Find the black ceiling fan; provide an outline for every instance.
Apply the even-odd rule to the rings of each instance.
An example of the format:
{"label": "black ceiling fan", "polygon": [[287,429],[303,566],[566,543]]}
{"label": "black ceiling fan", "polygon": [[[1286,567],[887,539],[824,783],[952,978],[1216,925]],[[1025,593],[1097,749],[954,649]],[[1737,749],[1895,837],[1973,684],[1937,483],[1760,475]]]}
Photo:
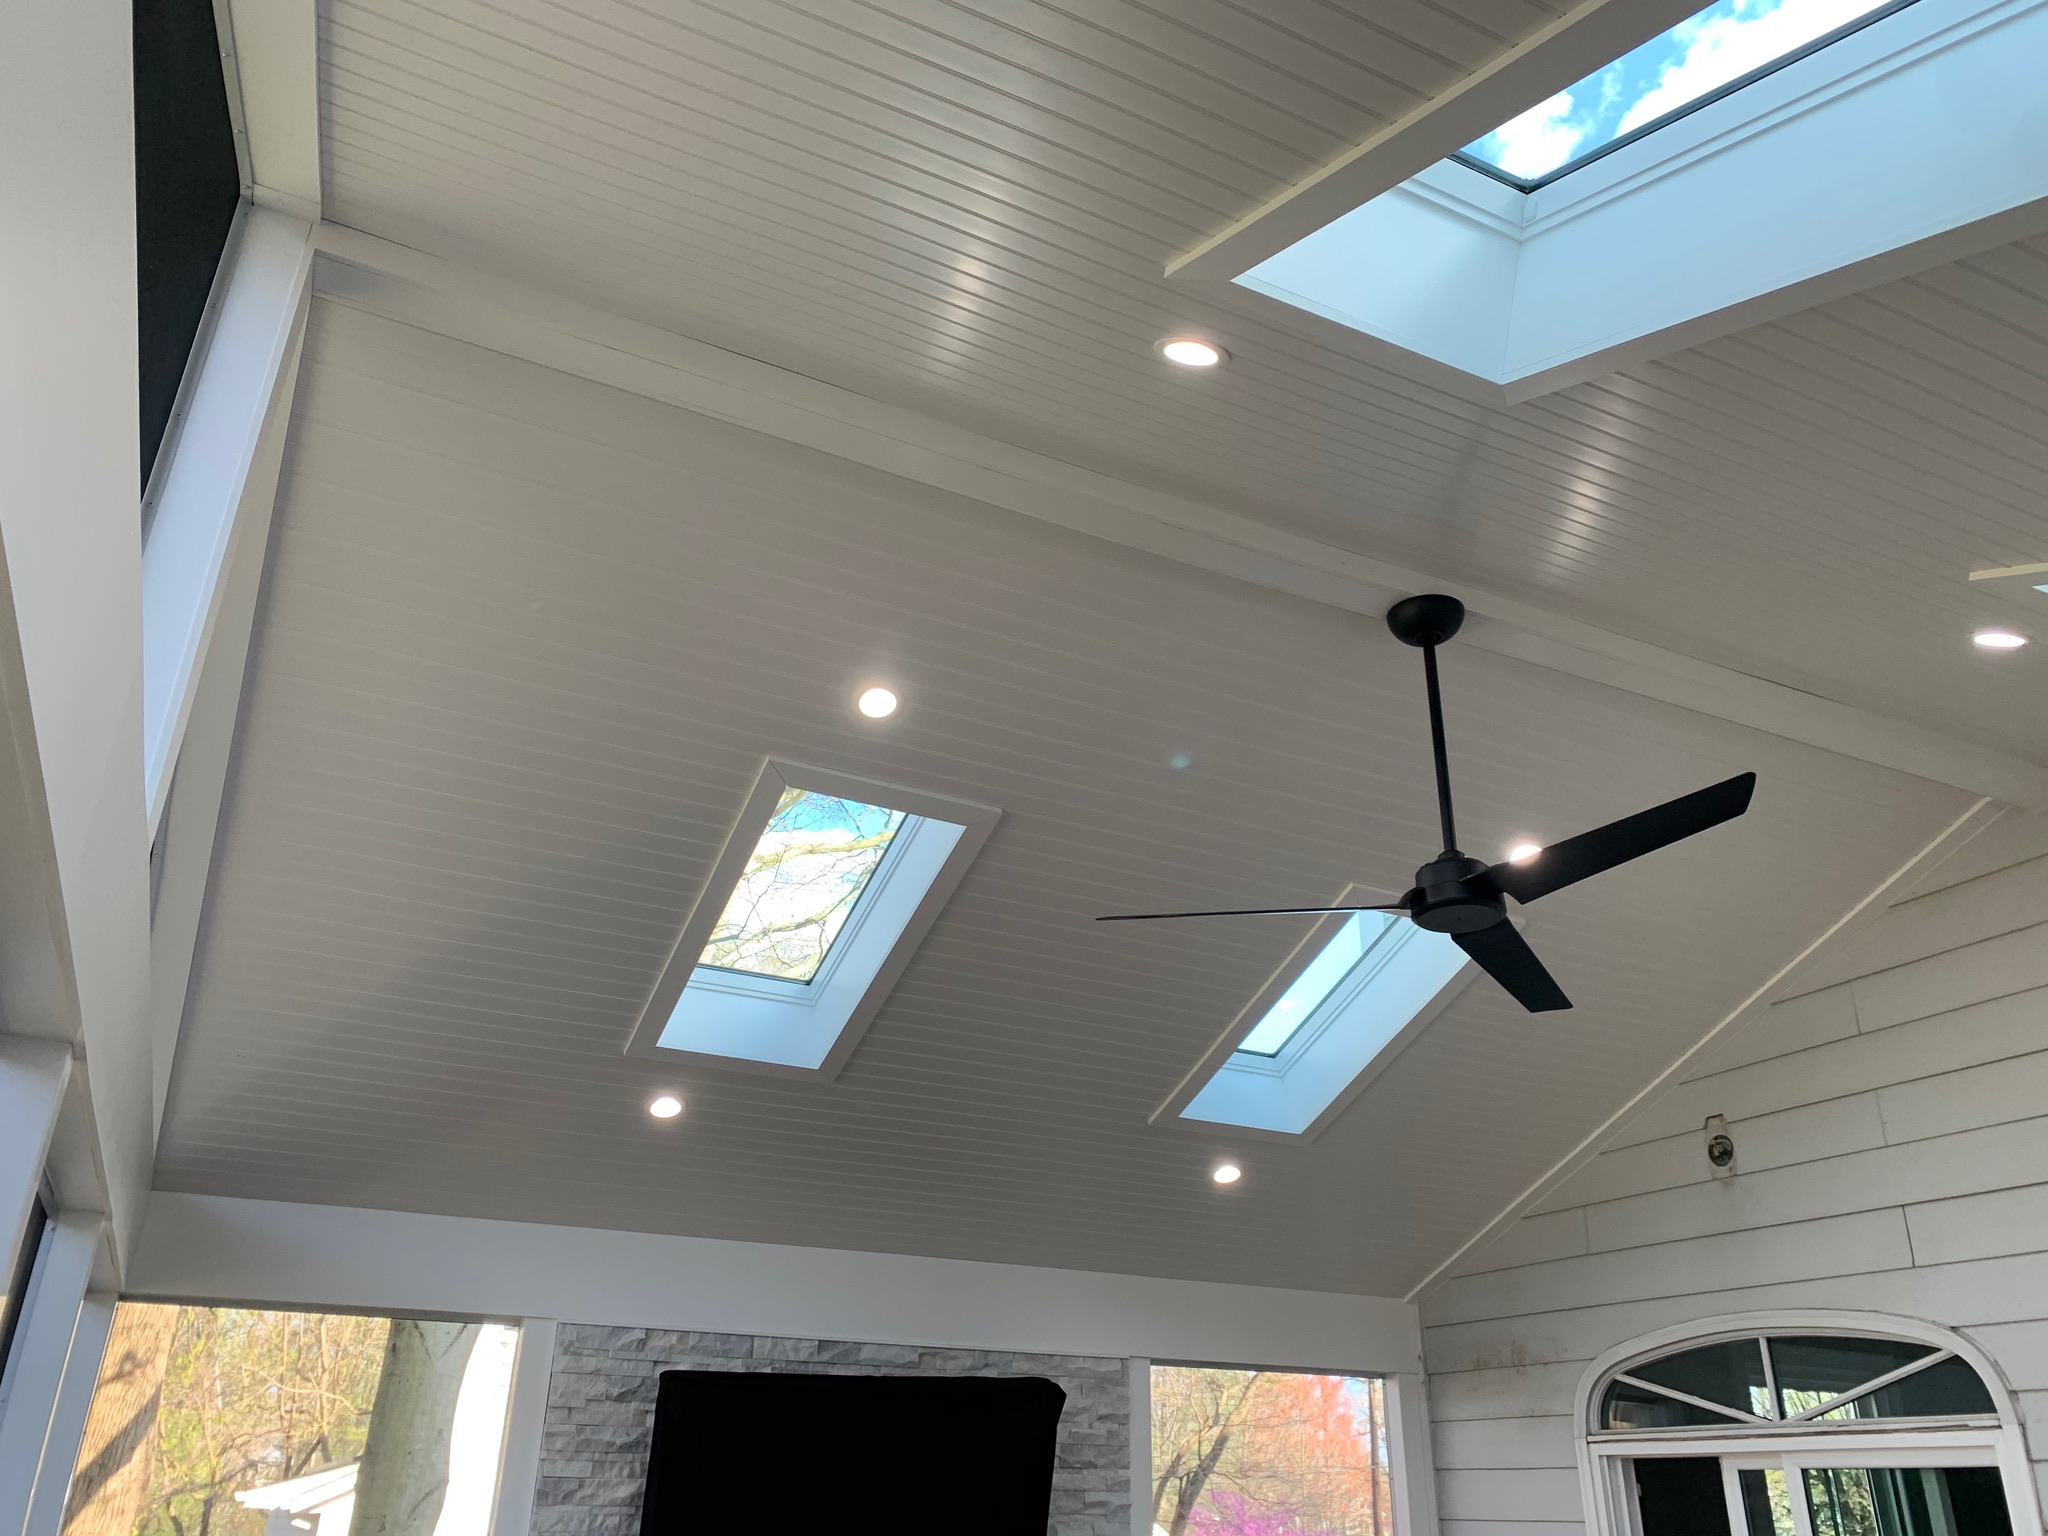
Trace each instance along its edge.
{"label": "black ceiling fan", "polygon": [[1444,852],[1417,871],[1415,885],[1393,906],[1374,905],[1135,914],[1097,918],[1102,922],[1267,915],[1319,916],[1365,911],[1398,912],[1425,929],[1446,934],[1531,1012],[1567,1009],[1573,1005],[1507,917],[1507,895],[1524,904],[1742,815],[1749,806],[1757,775],[1748,772],[1547,847],[1526,860],[1487,865],[1458,851],[1452,804],[1435,649],[1458,633],[1466,613],[1461,601],[1445,594],[1424,594],[1395,603],[1385,618],[1396,638],[1423,651]]}

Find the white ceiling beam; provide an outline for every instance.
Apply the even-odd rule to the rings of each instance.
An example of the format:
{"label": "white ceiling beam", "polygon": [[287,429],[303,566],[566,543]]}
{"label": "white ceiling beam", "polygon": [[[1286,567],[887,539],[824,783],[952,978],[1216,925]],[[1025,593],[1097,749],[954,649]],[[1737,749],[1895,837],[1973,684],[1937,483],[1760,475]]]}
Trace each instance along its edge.
{"label": "white ceiling beam", "polygon": [[232,100],[239,95],[241,143],[251,202],[313,222],[322,216],[316,16],[315,0],[216,0],[216,23]]}
{"label": "white ceiling beam", "polygon": [[1701,0],[1587,0],[1448,90],[1286,188],[1236,221],[1166,264],[1168,277],[1222,281],[1230,280],[1653,37],[1699,9]]}
{"label": "white ceiling beam", "polygon": [[317,291],[367,310],[1081,532],[1361,614],[1377,616],[1401,596],[1434,589],[1459,596],[1473,615],[1462,640],[1530,663],[2013,804],[2048,807],[2048,767],[1925,727],[1846,705],[1605,630],[1494,592],[1318,542],[1239,514],[1072,465],[713,346],[330,223],[318,229]]}

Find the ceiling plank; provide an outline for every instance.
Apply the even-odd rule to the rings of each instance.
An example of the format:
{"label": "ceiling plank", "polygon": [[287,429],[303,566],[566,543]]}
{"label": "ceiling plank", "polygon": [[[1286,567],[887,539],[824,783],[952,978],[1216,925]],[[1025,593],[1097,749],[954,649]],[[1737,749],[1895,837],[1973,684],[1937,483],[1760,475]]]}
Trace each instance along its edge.
{"label": "ceiling plank", "polygon": [[2048,767],[1920,725],[1867,711],[1605,630],[1485,589],[1318,542],[1225,510],[1065,463],[694,339],[503,279],[330,222],[320,227],[319,292],[361,308],[1082,532],[1369,616],[1416,590],[1444,590],[1462,598],[1475,618],[1466,638],[1500,654],[2027,808],[2048,806]]}

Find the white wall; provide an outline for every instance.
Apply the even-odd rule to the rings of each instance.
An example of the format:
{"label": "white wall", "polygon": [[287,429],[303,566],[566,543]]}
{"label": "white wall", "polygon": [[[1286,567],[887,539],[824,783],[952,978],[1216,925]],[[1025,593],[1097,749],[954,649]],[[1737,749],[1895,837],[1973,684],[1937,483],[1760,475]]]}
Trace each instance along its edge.
{"label": "white wall", "polygon": [[126,1289],[131,1296],[169,1300],[493,1316],[1080,1355],[1123,1356],[1392,1373],[1418,1370],[1419,1342],[1414,1308],[1392,1299],[1008,1265],[159,1192],[152,1199]]}
{"label": "white wall", "polygon": [[[1799,994],[1777,1004],[1618,1134],[1599,1156],[1423,1301],[1424,1345],[1445,1536],[1574,1536],[1583,1528],[1572,1419],[1573,1393],[1587,1364],[1602,1351],[1656,1328],[1735,1311],[1807,1307],[1867,1309],[1922,1318],[1959,1329],[1990,1353],[2019,1394],[2038,1481],[2048,1488],[2048,1135],[2048,826],[2036,819],[1997,822],[1904,900],[1797,981]],[[1735,1178],[1712,1178],[1700,1127],[1713,1114],[1725,1115],[1739,1154]]]}

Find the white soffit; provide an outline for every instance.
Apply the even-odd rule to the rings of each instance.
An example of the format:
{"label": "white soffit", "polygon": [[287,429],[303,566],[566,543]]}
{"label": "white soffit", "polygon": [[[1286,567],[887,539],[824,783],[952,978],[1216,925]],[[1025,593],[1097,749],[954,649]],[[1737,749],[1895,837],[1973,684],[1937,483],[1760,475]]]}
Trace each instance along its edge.
{"label": "white soffit", "polygon": [[[1425,715],[1416,656],[1352,614],[1071,532],[323,300],[316,302],[213,888],[157,1162],[158,1188],[1386,1294],[1411,1285],[1973,799],[1957,791],[1460,645],[1445,658],[1458,802],[1474,848],[1556,838],[1747,768],[1762,774],[1755,809],[1740,821],[1544,903],[1543,956],[1580,1006],[1536,1021],[1478,978],[1312,1143],[1252,1145],[1147,1119],[1294,947],[1290,925],[1094,925],[1099,912],[1292,900],[1403,880],[1435,848]],[[764,760],[774,756],[1004,807],[1004,816],[835,1081],[634,1059],[620,1050]],[[889,722],[862,721],[849,704],[856,685],[880,675],[905,701]],[[683,1092],[688,1113],[657,1124],[642,1109],[656,1086]],[[1205,1175],[1226,1154],[1248,1171],[1226,1196]]]}
{"label": "white soffit", "polygon": [[2039,69],[2048,55],[2048,6],[2034,0],[1919,0],[1534,190],[1523,192],[1456,161],[1440,162],[1238,275],[1237,283],[1500,385],[1520,400],[1753,323],[2048,229],[2048,123],[2036,109]]}

